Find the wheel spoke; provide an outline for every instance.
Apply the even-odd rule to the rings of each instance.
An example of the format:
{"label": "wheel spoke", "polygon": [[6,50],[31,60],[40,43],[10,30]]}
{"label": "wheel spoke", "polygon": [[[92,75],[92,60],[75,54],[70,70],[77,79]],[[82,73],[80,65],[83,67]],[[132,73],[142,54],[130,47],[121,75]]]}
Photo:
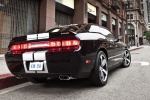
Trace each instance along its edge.
{"label": "wheel spoke", "polygon": [[124,56],[124,63],[127,67],[129,65],[131,61],[130,60],[130,53],[127,51],[125,51]]}
{"label": "wheel spoke", "polygon": [[108,73],[104,68],[100,67],[100,71],[101,75],[100,77],[101,77],[104,82],[107,78]]}
{"label": "wheel spoke", "polygon": [[103,81],[105,78],[104,74],[101,70],[101,77]]}
{"label": "wheel spoke", "polygon": [[102,54],[102,55],[99,56],[99,76],[101,80],[102,81],[106,81],[107,79],[108,74],[107,67],[107,61],[106,56]]}
{"label": "wheel spoke", "polygon": [[125,60],[128,62],[128,65],[131,61],[128,59]]}
{"label": "wheel spoke", "polygon": [[101,71],[105,73],[105,75],[107,75],[107,71],[104,69]]}
{"label": "wheel spoke", "polygon": [[129,53],[128,54],[127,52],[126,57],[129,57]]}
{"label": "wheel spoke", "polygon": [[126,50],[124,54],[125,56],[126,57],[127,57],[127,53]]}
{"label": "wheel spoke", "polygon": [[127,65],[127,59],[123,60],[125,61],[125,65]]}
{"label": "wheel spoke", "polygon": [[101,65],[103,67],[104,67],[106,63],[106,59],[103,59]]}

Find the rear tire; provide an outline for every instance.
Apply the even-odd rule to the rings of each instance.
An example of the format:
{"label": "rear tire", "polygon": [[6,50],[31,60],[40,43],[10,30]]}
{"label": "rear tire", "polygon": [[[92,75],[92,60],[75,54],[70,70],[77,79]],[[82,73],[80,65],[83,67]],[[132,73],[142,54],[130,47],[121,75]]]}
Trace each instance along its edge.
{"label": "rear tire", "polygon": [[130,66],[131,62],[131,55],[129,50],[125,50],[122,64],[121,65],[122,68],[126,68]]}
{"label": "rear tire", "polygon": [[99,54],[98,52],[97,57],[95,62],[95,66],[93,70],[92,71],[92,75],[91,73],[90,80],[91,84],[95,85],[96,86],[102,86],[106,85],[108,78],[108,71],[107,62],[107,58],[104,52],[103,51],[99,51]]}
{"label": "rear tire", "polygon": [[47,78],[27,78],[30,82],[35,83],[43,83],[47,82]]}

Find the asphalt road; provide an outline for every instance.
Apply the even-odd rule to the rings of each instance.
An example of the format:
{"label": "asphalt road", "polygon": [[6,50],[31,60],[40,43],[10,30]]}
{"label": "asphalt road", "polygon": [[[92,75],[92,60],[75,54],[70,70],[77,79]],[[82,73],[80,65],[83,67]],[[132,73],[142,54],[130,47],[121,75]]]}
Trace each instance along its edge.
{"label": "asphalt road", "polygon": [[50,81],[46,84],[32,84],[28,82],[28,83],[23,84],[9,88],[1,90],[0,91],[0,100],[150,100],[150,64],[149,66],[150,58],[150,46],[145,46],[144,48],[139,50],[133,51],[131,52],[132,56],[132,63],[129,68],[118,68],[110,72],[109,79],[107,85],[103,87],[97,87],[91,86],[87,80],[80,80],[62,81],[56,80]]}

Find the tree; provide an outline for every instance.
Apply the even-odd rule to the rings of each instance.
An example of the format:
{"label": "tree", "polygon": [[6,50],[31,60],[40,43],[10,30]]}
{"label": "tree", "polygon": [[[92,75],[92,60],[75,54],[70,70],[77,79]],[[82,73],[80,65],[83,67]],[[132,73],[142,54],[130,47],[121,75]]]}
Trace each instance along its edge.
{"label": "tree", "polygon": [[150,31],[145,31],[143,35],[143,38],[147,39],[149,42],[150,44]]}

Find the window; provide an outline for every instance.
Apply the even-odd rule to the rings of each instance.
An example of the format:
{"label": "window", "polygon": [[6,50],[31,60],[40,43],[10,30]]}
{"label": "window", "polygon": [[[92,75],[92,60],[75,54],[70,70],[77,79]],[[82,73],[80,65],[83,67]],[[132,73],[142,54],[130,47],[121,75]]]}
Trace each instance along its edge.
{"label": "window", "polygon": [[131,19],[129,17],[129,14],[127,14],[127,19]]}
{"label": "window", "polygon": [[129,5],[127,3],[126,6],[127,10],[129,7]]}
{"label": "window", "polygon": [[133,14],[130,14],[130,18],[133,19]]}
{"label": "window", "polygon": [[110,41],[115,39],[115,38],[111,32],[106,29],[99,26],[93,25],[92,24],[89,30],[89,32],[94,32],[99,33],[103,35],[108,39],[106,40],[110,40]]}
{"label": "window", "polygon": [[128,14],[127,17],[127,19],[133,19],[133,14]]}
{"label": "window", "polygon": [[86,27],[85,29],[86,25],[82,24],[78,25],[70,25],[61,27],[53,28],[47,31],[47,32],[51,33],[62,32],[66,32],[70,31],[75,32],[85,32],[86,31]]}
{"label": "window", "polygon": [[129,8],[133,9],[131,8],[133,8],[133,4],[131,2],[129,5]]}
{"label": "window", "polygon": [[141,4],[142,9],[144,9],[143,4]]}
{"label": "window", "polygon": [[100,33],[100,27],[95,25],[91,25],[90,30],[89,28],[89,32],[93,32]]}
{"label": "window", "polygon": [[104,28],[100,27],[100,28],[101,35],[102,33],[105,37],[106,35],[107,40],[111,40],[110,41],[115,39],[115,38],[111,32]]}

